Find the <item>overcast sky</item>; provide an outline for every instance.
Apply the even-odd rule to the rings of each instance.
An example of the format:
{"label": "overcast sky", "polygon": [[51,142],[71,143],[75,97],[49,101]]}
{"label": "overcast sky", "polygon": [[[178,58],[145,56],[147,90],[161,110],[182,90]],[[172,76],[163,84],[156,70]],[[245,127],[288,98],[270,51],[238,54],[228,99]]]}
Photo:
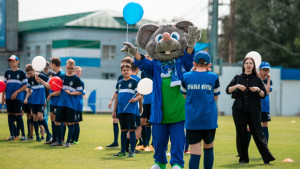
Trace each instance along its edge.
{"label": "overcast sky", "polygon": [[[70,14],[108,9],[114,10],[122,13],[124,7],[127,3],[131,2],[135,2],[139,3],[143,7],[144,13],[143,19],[145,18],[157,21],[164,19],[170,20],[175,17],[183,18],[191,21],[196,25],[202,28],[207,28],[208,20],[208,0],[136,0],[132,1],[122,0],[110,0],[106,1],[102,0],[19,0],[19,21],[38,19],[43,18],[63,15]],[[228,14],[228,7],[223,7],[219,8],[219,15]],[[226,2],[230,0],[222,0]]]}

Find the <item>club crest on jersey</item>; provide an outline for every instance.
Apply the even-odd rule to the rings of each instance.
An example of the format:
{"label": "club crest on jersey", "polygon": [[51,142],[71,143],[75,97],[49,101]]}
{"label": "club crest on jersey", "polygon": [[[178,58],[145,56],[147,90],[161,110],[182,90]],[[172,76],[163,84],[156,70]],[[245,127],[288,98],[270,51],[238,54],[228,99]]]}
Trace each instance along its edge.
{"label": "club crest on jersey", "polygon": [[69,84],[70,88],[71,86],[72,88],[73,82],[72,80]]}
{"label": "club crest on jersey", "polygon": [[9,73],[8,78],[9,80],[11,76],[11,75]]}
{"label": "club crest on jersey", "polygon": [[34,85],[34,81],[30,82],[33,84],[31,85]]}
{"label": "club crest on jersey", "polygon": [[132,86],[131,82],[130,84],[129,82],[128,87],[131,88]]}
{"label": "club crest on jersey", "polygon": [[20,75],[18,73],[16,77],[17,77],[18,80],[20,77]]}
{"label": "club crest on jersey", "polygon": [[121,84],[119,84],[118,89],[122,88],[121,87]]}

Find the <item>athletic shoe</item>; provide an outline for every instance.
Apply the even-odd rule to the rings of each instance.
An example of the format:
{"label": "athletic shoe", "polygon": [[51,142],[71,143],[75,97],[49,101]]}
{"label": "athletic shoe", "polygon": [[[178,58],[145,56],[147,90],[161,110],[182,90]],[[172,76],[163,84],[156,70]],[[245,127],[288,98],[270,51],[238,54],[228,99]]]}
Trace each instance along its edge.
{"label": "athletic shoe", "polygon": [[47,135],[46,139],[46,143],[48,143],[52,141],[52,135],[47,136],[49,135]]}
{"label": "athletic shoe", "polygon": [[161,163],[157,162],[155,162],[155,164],[150,168],[153,169],[166,169],[166,164]]}
{"label": "athletic shoe", "polygon": [[135,153],[139,153],[141,152],[135,149],[134,152]]}
{"label": "athletic shoe", "polygon": [[42,136],[41,138],[41,142],[42,141],[46,140],[44,136]]}
{"label": "athletic shoe", "polygon": [[22,136],[20,140],[21,141],[27,141],[27,138],[24,136]]}
{"label": "athletic shoe", "polygon": [[62,143],[54,142],[56,143],[52,143],[51,146],[63,146],[63,144]]}
{"label": "athletic shoe", "polygon": [[119,144],[114,142],[114,143],[111,144],[105,147],[112,148],[118,148],[119,146]]}
{"label": "athletic shoe", "polygon": [[15,137],[13,136],[9,136],[11,137],[7,138],[7,140],[12,141],[16,140],[15,139]]}
{"label": "athletic shoe", "polygon": [[71,147],[71,143],[65,143],[64,147]]}
{"label": "athletic shoe", "polygon": [[41,142],[41,138],[36,138],[37,143],[38,142]]}
{"label": "athletic shoe", "polygon": [[113,155],[113,156],[117,156],[121,157],[126,156],[126,153],[120,152],[118,153]]}
{"label": "athletic shoe", "polygon": [[135,153],[133,152],[129,152],[128,157],[135,157]]}
{"label": "athletic shoe", "polygon": [[18,137],[15,137],[14,140],[17,141],[18,139]]}
{"label": "athletic shoe", "polygon": [[73,141],[73,144],[77,144],[78,146],[79,142],[80,141]]}
{"label": "athletic shoe", "polygon": [[154,147],[151,145],[149,146],[148,146],[143,150],[145,151],[149,151],[147,152],[151,151],[154,151]]}
{"label": "athletic shoe", "polygon": [[146,146],[145,148],[142,144],[141,146],[136,146],[135,150],[136,149],[137,150],[145,150]]}
{"label": "athletic shoe", "polygon": [[173,165],[172,165],[171,169],[183,169],[179,164],[175,164]]}
{"label": "athletic shoe", "polygon": [[30,141],[35,139],[33,138],[35,137],[31,136],[27,138],[29,139],[27,140],[31,140]]}
{"label": "athletic shoe", "polygon": [[191,152],[187,150],[188,151],[184,151],[184,153],[188,154],[192,153]]}

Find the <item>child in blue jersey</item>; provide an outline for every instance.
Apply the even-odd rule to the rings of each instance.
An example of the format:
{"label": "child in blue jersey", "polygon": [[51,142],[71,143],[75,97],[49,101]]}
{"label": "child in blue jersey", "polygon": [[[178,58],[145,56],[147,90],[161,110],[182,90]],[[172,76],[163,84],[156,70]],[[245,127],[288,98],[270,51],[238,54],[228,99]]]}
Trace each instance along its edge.
{"label": "child in blue jersey", "polygon": [[[126,136],[129,129],[130,135],[130,142],[131,148],[128,157],[135,157],[134,152],[136,140],[135,130],[136,128],[136,123],[135,119],[136,117],[136,113],[137,101],[141,99],[141,97],[137,92],[137,86],[138,82],[133,78],[131,76],[131,65],[129,64],[122,64],[121,67],[121,72],[124,78],[119,81],[118,82],[116,86],[116,100],[114,103],[114,108],[112,116],[114,119],[116,116],[116,110],[118,107],[119,120],[121,128],[121,151],[113,156],[126,156],[125,152],[126,146],[126,141],[127,143]],[[136,94],[137,94],[135,98],[132,97]],[[125,106],[129,103],[127,107]]]}
{"label": "child in blue jersey", "polygon": [[218,117],[216,103],[217,98],[220,93],[219,88],[220,87],[219,82],[218,76],[214,73],[208,71],[211,65],[211,61],[210,57],[208,53],[204,51],[201,51],[195,54],[193,65],[194,65],[194,70],[184,74],[182,82],[181,91],[186,99],[185,110],[185,125],[187,138],[190,145],[191,153],[191,157],[189,163],[189,169],[198,169],[199,167],[200,159],[202,151],[201,144],[201,140],[204,140],[203,146],[204,152],[204,169],[213,169],[213,164],[214,158],[213,147],[216,129],[218,127],[217,122]]}
{"label": "child in blue jersey", "polygon": [[24,71],[18,68],[19,60],[17,56],[13,55],[8,59],[11,68],[5,72],[4,79],[5,84],[6,82],[6,87],[5,91],[2,95],[2,104],[4,105],[6,101],[7,107],[8,117],[8,121],[10,133],[10,138],[9,136],[8,140],[14,140],[15,138],[15,131],[14,122],[16,118],[17,124],[21,130],[22,134],[21,141],[26,141],[26,139],[24,129],[24,125],[22,117],[22,100],[24,97],[22,92],[26,90],[27,84],[27,80],[26,75]]}
{"label": "child in blue jersey", "polygon": [[51,141],[52,137],[52,136],[49,130],[43,114],[44,112],[46,99],[45,96],[45,87],[36,80],[36,76],[44,81],[48,82],[48,77],[42,74],[36,73],[31,64],[27,64],[26,67],[26,71],[29,77],[28,80],[28,86],[29,90],[28,91],[25,99],[24,102],[26,105],[28,102],[28,98],[30,95],[31,99],[31,106],[33,117],[33,122],[36,135],[36,141],[41,141],[38,130],[39,124],[41,124],[44,128],[46,130],[47,134],[46,142],[47,142]]}
{"label": "child in blue jersey", "polygon": [[[111,148],[119,147],[118,141],[119,129],[118,122],[119,124],[118,115],[116,112],[117,116],[114,118],[113,119],[113,127],[114,139],[113,143],[110,143],[112,144],[106,146],[106,147]],[[126,64],[124,63],[130,64],[134,61],[133,60],[131,57],[128,56],[126,57],[121,60],[121,64]],[[112,107],[112,103],[114,102],[116,96],[116,92],[114,92],[112,97],[108,105],[108,106],[111,110]],[[123,78],[123,77],[121,74],[118,78],[117,82]]]}
{"label": "child in blue jersey", "polygon": [[[81,79],[82,88],[83,86],[83,91],[81,95],[78,95],[77,100],[77,104],[76,117],[75,121],[76,121],[74,125],[74,132],[73,136],[72,141],[74,144],[79,144],[79,140],[78,142],[80,131],[80,127],[79,122],[80,122],[84,119],[82,118],[83,104],[83,98],[85,94],[84,89],[84,83]],[[82,68],[80,66],[76,66],[74,71],[77,77],[78,76],[80,79],[82,72]]]}

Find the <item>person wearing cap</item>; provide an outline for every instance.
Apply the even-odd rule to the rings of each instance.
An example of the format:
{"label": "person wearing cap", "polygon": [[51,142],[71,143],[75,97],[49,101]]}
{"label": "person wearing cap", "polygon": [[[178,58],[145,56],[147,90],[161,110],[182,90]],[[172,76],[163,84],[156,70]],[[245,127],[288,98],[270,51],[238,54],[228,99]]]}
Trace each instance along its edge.
{"label": "person wearing cap", "polygon": [[5,94],[2,95],[2,104],[4,105],[6,101],[7,106],[8,120],[8,121],[10,133],[11,136],[7,139],[10,140],[15,140],[15,136],[16,134],[14,128],[14,123],[15,119],[17,121],[17,125],[21,130],[22,136],[20,140],[22,141],[26,141],[27,140],[25,136],[23,119],[22,118],[22,101],[24,97],[24,92],[22,91],[25,91],[27,86],[27,80],[25,72],[18,67],[19,61],[18,57],[14,55],[11,55],[8,60],[11,68],[6,71],[4,77],[4,82],[6,83],[6,87]]}
{"label": "person wearing cap", "polygon": [[273,87],[272,86],[272,82],[270,72],[271,68],[269,63],[267,62],[262,62],[259,68],[259,72],[258,74],[259,76],[263,81],[265,85],[266,89],[266,97],[261,99],[261,104],[262,108],[261,111],[261,115],[262,129],[266,138],[268,143],[269,137],[268,126],[268,122],[271,121],[270,112],[270,108],[269,93],[272,92]]}
{"label": "person wearing cap", "polygon": [[218,75],[208,70],[211,66],[211,59],[209,55],[206,51],[201,51],[197,53],[196,52],[193,63],[194,67],[192,71],[183,74],[183,79],[181,85],[181,92],[186,99],[185,106],[185,120],[186,136],[188,141],[190,145],[191,155],[189,163],[189,169],[199,169],[200,158],[202,153],[201,142],[203,139],[204,159],[204,168],[209,169],[213,168],[214,156],[214,151],[213,151],[216,128],[218,127],[217,122],[218,115],[217,111],[216,102],[217,99],[220,94],[220,87]]}
{"label": "person wearing cap", "polygon": [[264,84],[257,74],[255,67],[255,63],[253,57],[246,57],[243,62],[242,75],[236,75],[229,84],[226,89],[226,93],[229,94],[236,92],[236,95],[234,103],[232,107],[232,113],[234,121],[236,128],[236,133],[237,135],[236,142],[239,155],[240,156],[239,161],[240,164],[245,164],[249,163],[248,149],[247,132],[247,125],[248,125],[257,147],[260,153],[265,164],[268,164],[275,159],[269,150],[267,144],[266,138],[263,133],[261,126],[260,113],[261,115],[261,98],[265,98],[266,94],[266,89]]}

